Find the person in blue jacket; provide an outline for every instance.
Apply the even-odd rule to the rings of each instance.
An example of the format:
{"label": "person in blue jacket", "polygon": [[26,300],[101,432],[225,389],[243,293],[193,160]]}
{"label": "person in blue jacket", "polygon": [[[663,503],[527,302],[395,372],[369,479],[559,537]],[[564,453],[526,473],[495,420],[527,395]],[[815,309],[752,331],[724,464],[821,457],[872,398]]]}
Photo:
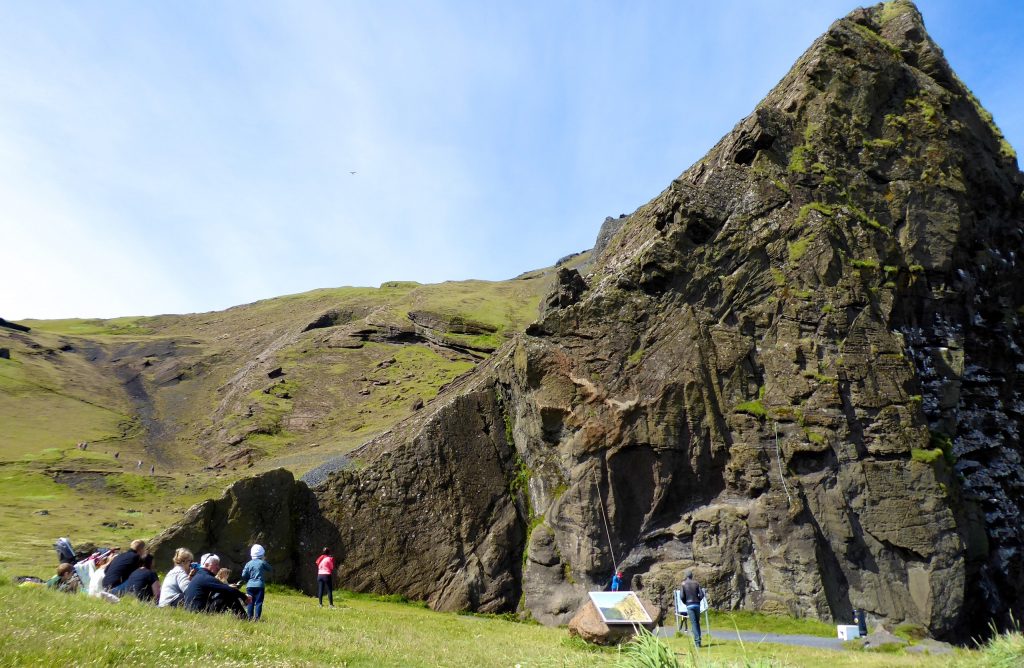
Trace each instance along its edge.
{"label": "person in blue jacket", "polygon": [[622,571],[617,571],[613,576],[611,583],[611,591],[619,591],[621,587],[623,574]]}
{"label": "person in blue jacket", "polygon": [[246,585],[246,592],[251,598],[247,608],[247,613],[250,620],[257,621],[261,618],[263,603],[265,595],[266,576],[272,569],[271,565],[265,560],[265,549],[260,544],[254,544],[250,550],[251,560],[244,565],[239,582]]}

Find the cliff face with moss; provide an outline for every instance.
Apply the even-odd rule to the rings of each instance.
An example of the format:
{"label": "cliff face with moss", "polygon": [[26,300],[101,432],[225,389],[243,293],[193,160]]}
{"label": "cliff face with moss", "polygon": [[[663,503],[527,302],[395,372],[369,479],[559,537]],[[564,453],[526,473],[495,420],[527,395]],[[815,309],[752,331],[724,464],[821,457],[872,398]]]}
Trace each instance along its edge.
{"label": "cliff face with moss", "polygon": [[1024,414],[1024,356],[1018,318],[1024,303],[1023,239],[1024,181],[1011,148],[928,36],[916,7],[901,1],[854,11],[817,40],[769,95],[702,159],[645,206],[607,229],[593,264],[583,272],[562,268],[537,322],[410,419],[355,452],[357,465],[332,474],[315,489],[319,511],[336,527],[342,579],[360,588],[422,597],[439,609],[521,610],[546,623],[565,623],[591,590],[604,586],[617,566],[634,588],[666,607],[685,570],[693,569],[716,606],[850,621],[854,607],[884,621],[921,623],[937,636],[976,631],[992,618],[1022,610],[1024,538],[1020,429]]}

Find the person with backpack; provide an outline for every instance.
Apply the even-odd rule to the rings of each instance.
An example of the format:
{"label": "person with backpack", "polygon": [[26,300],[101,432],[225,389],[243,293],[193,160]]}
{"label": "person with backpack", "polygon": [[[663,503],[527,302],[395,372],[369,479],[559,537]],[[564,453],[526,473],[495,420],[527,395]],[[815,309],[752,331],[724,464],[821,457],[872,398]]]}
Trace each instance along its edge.
{"label": "person with backpack", "polygon": [[265,560],[265,550],[260,544],[254,544],[250,549],[251,560],[244,565],[240,578],[240,582],[246,585],[246,593],[252,597],[247,607],[247,613],[250,620],[257,621],[261,618],[263,604],[265,593],[266,576],[272,569],[271,565]]}
{"label": "person with backpack", "polygon": [[618,571],[614,573],[614,574],[610,584],[610,591],[616,592],[620,590],[622,582],[623,575],[622,571]]}
{"label": "person with backpack", "polygon": [[333,573],[335,566],[334,559],[329,548],[324,547],[322,553],[315,562],[318,570],[318,595],[320,607],[323,607],[323,597],[325,592],[327,593],[330,607],[334,608],[333,599]]}
{"label": "person with backpack", "polygon": [[700,612],[701,602],[704,598],[704,591],[700,586],[693,578],[693,571],[688,571],[685,579],[681,587],[682,598],[685,605],[696,648],[701,648],[701,643]]}

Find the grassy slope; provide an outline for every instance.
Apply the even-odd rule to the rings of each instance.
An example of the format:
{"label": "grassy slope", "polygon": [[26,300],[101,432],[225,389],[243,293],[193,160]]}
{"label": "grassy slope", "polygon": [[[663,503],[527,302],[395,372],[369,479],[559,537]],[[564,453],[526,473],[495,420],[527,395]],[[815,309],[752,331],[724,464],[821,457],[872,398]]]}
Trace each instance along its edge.
{"label": "grassy slope", "polygon": [[[55,665],[277,665],[416,666],[613,666],[621,659],[614,650],[595,650],[568,638],[566,630],[514,623],[497,618],[436,613],[415,605],[385,602],[364,596],[344,595],[335,610],[318,608],[314,600],[291,591],[273,587],[267,599],[263,624],[253,625],[223,616],[202,616],[178,610],[162,610],[128,601],[118,605],[44,590],[13,587],[7,574],[0,573],[0,665],[46,664]],[[1024,655],[1024,646],[1019,635],[1009,637],[1000,654],[958,650],[952,657],[913,656],[900,653],[840,652],[788,646],[714,641],[698,655],[691,651],[687,637],[667,641],[683,665],[711,667],[736,665],[834,667],[851,666],[974,666],[997,665],[993,659],[1007,658],[1010,666]]]}
{"label": "grassy slope", "polygon": [[[411,328],[408,311],[427,311],[493,326],[496,344],[534,319],[541,294],[548,288],[552,270],[541,270],[504,282],[462,281],[431,285],[395,281],[376,288],[334,288],[271,299],[218,312],[171,316],[25,321],[33,330],[25,335],[0,328],[0,347],[10,348],[12,360],[0,359],[0,505],[0,565],[21,573],[34,573],[34,565],[50,559],[53,539],[66,534],[76,543],[124,544],[134,538],[154,535],[178,518],[181,511],[198,500],[219,495],[224,486],[245,474],[282,465],[300,474],[333,455],[353,449],[411,413],[416,400],[430,401],[441,387],[476,364],[473,356],[434,346],[367,342],[361,349],[334,348],[320,340],[340,328],[300,331],[330,308],[352,313],[356,321],[372,313],[371,322]],[[218,430],[245,429],[247,421],[264,421],[272,433],[255,434],[236,447],[252,449],[257,457],[254,467],[207,471],[202,466],[233,449],[216,444]],[[137,405],[130,400],[113,367],[125,362],[141,373],[150,396],[153,416],[166,428],[160,437],[147,440]],[[239,399],[223,407],[224,389],[246,364],[284,338],[286,343],[267,355],[267,364],[285,367],[285,393],[260,370],[243,379]],[[91,444],[85,453],[75,447],[83,439]],[[317,416],[303,424],[302,415]],[[148,475],[154,461],[157,476]]]}

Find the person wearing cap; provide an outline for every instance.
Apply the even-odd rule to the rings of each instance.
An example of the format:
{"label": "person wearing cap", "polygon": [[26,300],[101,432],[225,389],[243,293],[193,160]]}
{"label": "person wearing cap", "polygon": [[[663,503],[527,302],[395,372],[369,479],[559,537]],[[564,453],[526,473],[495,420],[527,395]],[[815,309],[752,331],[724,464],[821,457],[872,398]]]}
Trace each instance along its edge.
{"label": "person wearing cap", "polygon": [[216,579],[215,574],[220,570],[220,558],[215,554],[204,554],[201,563],[201,567],[194,575],[183,596],[183,604],[185,608],[194,611],[222,612],[232,610],[241,615],[245,614],[244,606],[252,599],[234,587],[223,583]]}
{"label": "person wearing cap", "polygon": [[261,618],[263,603],[265,595],[266,574],[273,570],[271,566],[265,559],[265,547],[255,543],[250,550],[251,560],[244,565],[240,578],[240,582],[246,585],[246,592],[251,598],[247,608],[247,613],[250,620],[257,621]]}
{"label": "person wearing cap", "polygon": [[174,567],[166,575],[163,581],[159,596],[158,607],[176,607],[181,605],[184,593],[190,584],[189,573],[189,567],[194,557],[192,552],[183,547],[179,547],[175,552],[173,559]]}

